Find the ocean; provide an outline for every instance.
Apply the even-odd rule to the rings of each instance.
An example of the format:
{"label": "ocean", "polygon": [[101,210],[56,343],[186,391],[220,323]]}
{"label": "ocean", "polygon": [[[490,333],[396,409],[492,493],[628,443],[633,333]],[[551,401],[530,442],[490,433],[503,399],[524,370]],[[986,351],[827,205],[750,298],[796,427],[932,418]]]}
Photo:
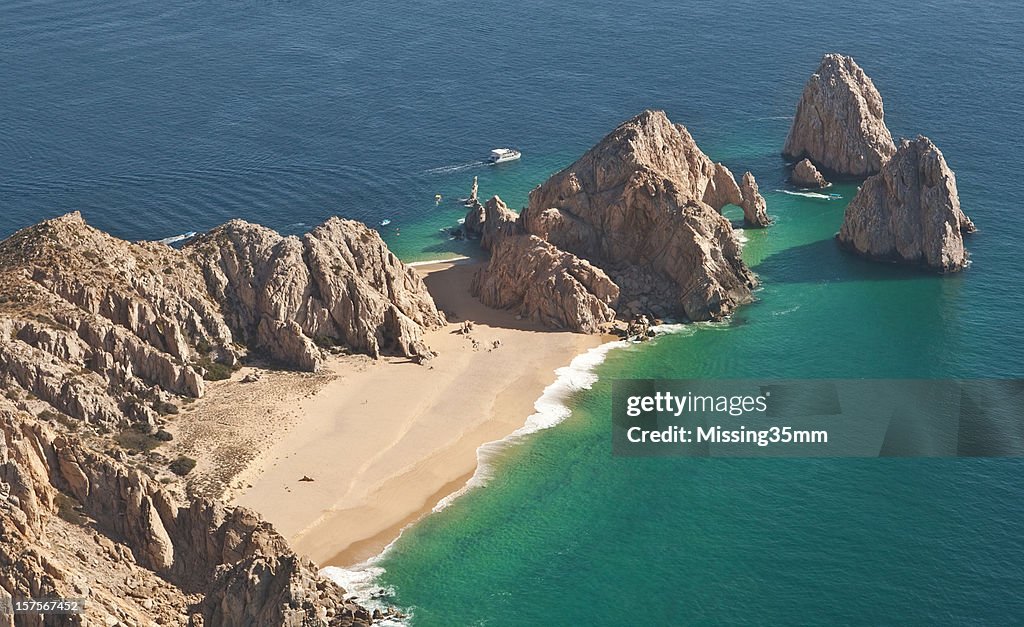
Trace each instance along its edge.
{"label": "ocean", "polygon": [[[0,11],[0,236],[65,211],[80,210],[91,224],[124,238],[157,240],[207,229],[235,216],[299,234],[334,213],[378,226],[395,253],[408,262],[476,253],[472,243],[452,241],[441,229],[456,226],[474,175],[484,196],[499,194],[514,208],[525,204],[529,190],[643,108],[660,108],[688,127],[704,151],[736,173],[752,170],[766,196],[773,227],[744,231],[746,259],[762,279],[757,301],[720,324],[694,325],[645,345],[609,351],[583,388],[565,397],[566,420],[492,454],[485,483],[409,529],[374,566],[390,602],[411,612],[413,625],[759,623],[1008,624],[1024,617],[1024,510],[1019,459],[622,459],[610,455],[610,383],[617,378],[721,377],[856,378],[1004,378],[1024,375],[1024,313],[1018,249],[1024,233],[1015,190],[1024,175],[1024,148],[1018,140],[1024,111],[1024,6],[1012,2],[824,3],[583,2],[200,2],[8,0]],[[853,55],[882,92],[889,127],[897,137],[930,136],[956,172],[963,208],[980,228],[968,241],[973,264],[960,275],[941,278],[840,253],[832,240],[855,185],[836,185],[834,200],[788,195],[781,149],[802,85],[827,51]],[[481,160],[497,146],[517,146],[525,156],[517,163],[486,167]]]}

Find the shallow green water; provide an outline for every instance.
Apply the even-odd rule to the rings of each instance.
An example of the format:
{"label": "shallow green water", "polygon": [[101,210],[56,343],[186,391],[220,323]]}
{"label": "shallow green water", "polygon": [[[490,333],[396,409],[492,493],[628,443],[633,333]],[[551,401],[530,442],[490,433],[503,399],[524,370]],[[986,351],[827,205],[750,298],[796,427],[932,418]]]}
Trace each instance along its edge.
{"label": "shallow green water", "polygon": [[[823,201],[772,193],[767,199],[777,223],[767,231],[749,231],[745,254],[765,282],[757,303],[744,309],[729,322],[661,337],[654,344],[612,351],[597,371],[601,378],[592,390],[576,395],[569,420],[508,450],[496,467],[491,482],[408,530],[381,563],[400,603],[413,608],[416,625],[468,624],[513,625],[550,621],[556,624],[662,624],[674,622],[853,623],[1001,621],[1024,611],[1020,598],[1012,593],[1024,580],[1019,564],[1024,542],[1013,530],[1024,511],[1017,482],[1023,464],[1016,460],[829,460],[617,459],[610,452],[610,389],[613,378],[729,377],[938,377],[1007,373],[1012,364],[970,362],[979,351],[969,318],[972,276],[938,278],[894,267],[867,263],[840,252],[832,240],[846,201]],[[848,198],[854,188],[840,186],[834,189]]]}

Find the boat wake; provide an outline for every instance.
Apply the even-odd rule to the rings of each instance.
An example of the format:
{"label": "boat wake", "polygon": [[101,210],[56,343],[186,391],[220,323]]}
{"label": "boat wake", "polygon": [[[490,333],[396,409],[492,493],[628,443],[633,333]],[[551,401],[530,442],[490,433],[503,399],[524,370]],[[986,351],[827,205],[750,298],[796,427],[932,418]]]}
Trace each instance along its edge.
{"label": "boat wake", "polygon": [[446,174],[458,172],[488,165],[486,161],[475,161],[467,163],[455,165],[444,166],[428,169],[423,172],[427,174]]}
{"label": "boat wake", "polygon": [[177,235],[157,240],[160,243],[164,244],[169,245],[191,239],[198,234],[195,232],[188,232],[186,233]]}
{"label": "boat wake", "polygon": [[778,189],[774,191],[792,195],[810,198],[829,200],[841,199],[843,197],[838,194],[824,194],[816,192],[784,190],[785,189]]}

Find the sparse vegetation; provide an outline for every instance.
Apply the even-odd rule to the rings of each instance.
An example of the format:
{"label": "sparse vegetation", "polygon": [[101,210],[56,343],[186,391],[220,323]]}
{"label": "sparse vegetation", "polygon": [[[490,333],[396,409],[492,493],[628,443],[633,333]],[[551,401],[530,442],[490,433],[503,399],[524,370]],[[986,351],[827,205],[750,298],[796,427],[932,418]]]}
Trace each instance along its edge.
{"label": "sparse vegetation", "polygon": [[195,459],[182,455],[177,458],[169,464],[169,469],[176,474],[180,476],[184,476],[190,473],[195,467],[197,463]]}
{"label": "sparse vegetation", "polygon": [[162,416],[178,414],[180,409],[174,404],[169,402],[157,400],[152,403],[152,407],[158,414]]}
{"label": "sparse vegetation", "polygon": [[47,409],[41,410],[37,416],[40,420],[47,421],[56,421],[58,417],[57,412]]}
{"label": "sparse vegetation", "polygon": [[337,342],[332,338],[324,336],[317,336],[313,338],[315,344],[319,347],[323,349],[330,349],[336,346]]}
{"label": "sparse vegetation", "polygon": [[160,441],[165,442],[173,440],[173,435],[169,432],[163,429],[159,429],[154,435],[155,438]]}
{"label": "sparse vegetation", "polygon": [[198,365],[204,370],[203,378],[208,381],[215,381],[230,379],[233,369],[229,366],[215,362],[208,358],[199,360]]}
{"label": "sparse vegetation", "polygon": [[80,422],[69,416],[56,411],[54,419],[59,423],[71,431],[77,431],[80,426]]}
{"label": "sparse vegetation", "polygon": [[141,433],[134,429],[130,429],[121,432],[114,438],[117,443],[130,454],[136,454],[142,452],[148,452],[161,444],[160,440],[148,434]]}
{"label": "sparse vegetation", "polygon": [[86,525],[89,520],[82,512],[82,505],[75,498],[58,491],[55,500],[58,516],[62,519],[70,523],[82,526]]}

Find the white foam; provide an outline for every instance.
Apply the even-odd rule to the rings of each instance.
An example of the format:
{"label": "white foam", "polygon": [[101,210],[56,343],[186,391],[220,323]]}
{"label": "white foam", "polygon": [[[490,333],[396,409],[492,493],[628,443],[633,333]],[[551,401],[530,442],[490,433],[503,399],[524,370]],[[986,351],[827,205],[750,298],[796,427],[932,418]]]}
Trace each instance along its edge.
{"label": "white foam", "polygon": [[750,241],[746,235],[744,229],[733,229],[734,234],[741,247]]}
{"label": "white foam", "polygon": [[[606,358],[609,352],[615,349],[629,347],[634,344],[621,339],[600,345],[574,357],[568,366],[555,369],[556,380],[546,387],[534,405],[536,412],[527,418],[523,426],[504,438],[481,445],[477,450],[477,467],[472,477],[458,490],[440,500],[432,509],[433,513],[444,510],[457,499],[471,490],[485,485],[493,475],[493,460],[506,449],[519,443],[528,435],[556,426],[572,414],[567,404],[572,395],[581,390],[591,389],[598,378],[594,371]],[[321,573],[346,589],[349,597],[355,596],[358,602],[371,609],[377,607],[383,609],[387,606],[386,599],[395,594],[393,589],[385,588],[381,598],[373,598],[382,588],[377,582],[385,570],[377,565],[400,539],[406,528],[377,555],[362,563],[347,569],[330,566],[322,569]],[[727,319],[720,322],[708,322],[680,324],[669,323],[652,326],[656,334],[691,334],[701,327],[729,326]],[[379,624],[405,626],[407,621],[393,619]],[[439,262],[427,261],[407,265],[420,265]]]}
{"label": "white foam", "polygon": [[467,163],[454,165],[443,166],[426,170],[424,172],[428,174],[444,174],[462,171],[485,165],[488,162],[480,161],[475,161]]}
{"label": "white foam", "polygon": [[534,404],[535,412],[526,419],[524,425],[503,439],[486,443],[477,449],[477,467],[473,475],[461,489],[443,498],[433,509],[434,513],[443,510],[458,498],[474,488],[486,485],[493,472],[492,460],[507,448],[520,442],[525,436],[556,426],[572,414],[566,403],[573,394],[581,390],[590,389],[598,378],[593,370],[604,361],[608,353],[613,349],[629,346],[628,342],[619,340],[606,343],[577,356],[566,366],[555,370],[556,380],[546,388]]}
{"label": "white foam", "polygon": [[448,258],[431,260],[411,262],[405,264],[406,266],[413,267],[430,265],[443,263],[460,262],[470,259],[468,256],[456,256]]}
{"label": "white foam", "polygon": [[160,243],[168,245],[190,239],[196,236],[198,234],[194,232],[189,232],[157,240]]}
{"label": "white foam", "polygon": [[806,192],[778,189],[775,191],[787,194],[811,198],[830,200],[834,200],[837,196],[828,195],[815,192]]}

